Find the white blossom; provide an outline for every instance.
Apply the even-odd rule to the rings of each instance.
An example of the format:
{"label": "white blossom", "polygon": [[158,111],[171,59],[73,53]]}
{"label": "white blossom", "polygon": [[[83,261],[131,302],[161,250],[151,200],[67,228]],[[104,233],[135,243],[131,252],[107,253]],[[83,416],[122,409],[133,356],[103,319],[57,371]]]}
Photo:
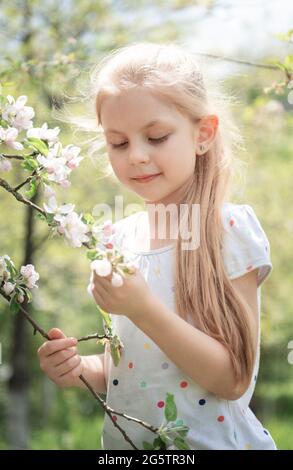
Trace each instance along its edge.
{"label": "white blossom", "polygon": [[83,242],[89,242],[89,237],[86,235],[88,231],[88,226],[81,221],[81,214],[80,216],[75,212],[71,212],[66,215],[56,214],[53,218],[60,223],[57,229],[60,234],[64,234],[66,238],[69,242],[71,246],[76,247],[81,247]]}
{"label": "white blossom", "polygon": [[47,170],[48,174],[48,179],[57,183],[64,187],[68,187],[71,184],[68,178],[73,168],[76,168],[79,164],[79,162],[84,158],[76,156],[80,152],[80,148],[70,145],[62,149],[62,146],[60,142],[51,147],[46,157],[42,155],[37,156],[37,161]]}
{"label": "white blossom", "polygon": [[24,277],[24,282],[26,286],[30,288],[37,287],[36,282],[39,278],[40,277],[38,273],[36,272],[34,266],[31,264],[27,264],[29,265],[22,266],[20,270],[21,275]]}
{"label": "white blossom", "polygon": [[6,121],[13,127],[19,130],[30,129],[33,125],[32,120],[35,115],[33,108],[25,105],[27,101],[27,96],[21,96],[16,100],[10,95],[8,95],[7,98],[9,104],[6,104],[2,112],[2,118]]}
{"label": "white blossom", "polygon": [[46,122],[39,128],[33,128],[28,130],[27,133],[27,137],[33,137],[48,141],[49,145],[57,142],[58,140],[58,135],[60,131],[60,127],[56,127],[53,129],[48,129],[48,125]]}
{"label": "white blossom", "polygon": [[[56,196],[51,196],[48,201],[48,204],[44,203],[43,206],[45,210],[47,213],[51,213],[57,215],[64,215],[69,213],[73,211],[75,207],[75,205],[70,203],[71,204],[65,204],[58,207],[57,201],[55,197]],[[57,219],[53,218],[56,220],[59,220]]]}
{"label": "white blossom", "polygon": [[19,293],[17,297],[17,300],[19,303],[23,303],[25,299],[24,295],[21,293]]}
{"label": "white blossom", "polygon": [[3,285],[2,290],[3,288],[3,290],[6,295],[10,295],[14,290],[16,284],[14,282],[14,284],[10,282],[5,282]]}
{"label": "white blossom", "polygon": [[0,127],[0,141],[4,142],[5,145],[10,148],[17,150],[22,150],[23,146],[20,142],[16,142],[16,140],[18,136],[18,131],[15,127],[10,127],[7,129]]}
{"label": "white blossom", "polygon": [[37,155],[37,161],[47,170],[48,174],[48,179],[62,185],[62,182],[66,181],[71,171],[66,165],[66,158],[56,156],[53,152],[49,152],[48,156],[46,157],[42,155]]}
{"label": "white blossom", "polygon": [[95,271],[97,275],[102,276],[106,276],[110,274],[112,270],[112,267],[111,262],[106,259],[101,259],[103,260],[94,260],[91,264],[91,269]]}
{"label": "white blossom", "polygon": [[66,159],[66,164],[68,168],[72,170],[78,167],[80,162],[83,160],[83,157],[78,157],[79,154],[81,149],[78,147],[70,144],[65,147],[61,152],[61,156]]}
{"label": "white blossom", "polygon": [[109,237],[115,233],[115,229],[113,223],[112,225],[112,221],[109,219],[104,222],[102,226],[102,231],[104,236]]}

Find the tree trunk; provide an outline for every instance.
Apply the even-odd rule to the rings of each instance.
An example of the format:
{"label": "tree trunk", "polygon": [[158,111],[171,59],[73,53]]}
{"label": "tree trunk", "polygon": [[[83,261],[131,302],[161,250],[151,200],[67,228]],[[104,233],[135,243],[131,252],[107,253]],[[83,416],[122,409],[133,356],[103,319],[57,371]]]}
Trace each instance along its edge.
{"label": "tree trunk", "polygon": [[[31,329],[22,313],[18,312],[14,318],[13,327],[13,333],[11,351],[11,362],[12,374],[8,384],[8,401],[7,424],[7,435],[9,447],[13,449],[27,449],[29,432],[28,417],[28,386],[29,382],[28,351],[28,345],[29,337],[32,333]],[[24,259],[22,265],[33,264],[33,260],[34,248],[33,244],[34,232],[34,210],[30,207],[26,207],[26,211]],[[23,303],[24,308],[29,311],[31,304]],[[37,204],[37,194],[32,200]]]}

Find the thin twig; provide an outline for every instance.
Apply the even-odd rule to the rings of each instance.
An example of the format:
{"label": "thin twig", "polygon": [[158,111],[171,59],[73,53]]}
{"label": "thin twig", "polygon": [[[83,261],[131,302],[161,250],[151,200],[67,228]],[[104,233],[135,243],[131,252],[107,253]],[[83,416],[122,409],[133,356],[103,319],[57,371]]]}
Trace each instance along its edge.
{"label": "thin twig", "polygon": [[97,333],[93,334],[81,337],[82,338],[78,338],[78,342],[87,341],[87,340],[96,339],[100,340],[102,339],[106,339],[110,340],[111,339],[110,336],[106,335],[101,335]]}
{"label": "thin twig", "polygon": [[[146,422],[117,411],[107,405],[107,403],[97,394],[93,388],[85,378],[82,374],[79,377],[80,379],[86,386],[94,397],[100,404],[111,420],[113,424],[122,434],[125,439],[135,450],[139,450],[132,441],[123,429],[117,423],[115,419],[112,415],[120,416],[124,418],[129,421],[132,421],[136,423],[141,425],[152,432],[156,434],[158,433],[159,429],[147,423]],[[36,331],[40,333],[42,337],[48,340],[51,340],[47,334],[21,305],[18,305],[21,311],[33,327],[35,333]],[[106,335],[102,335],[94,334],[79,338],[78,341],[84,341],[88,339],[99,338],[110,338]],[[0,289],[0,295],[4,297],[9,303],[11,298],[7,295]]]}
{"label": "thin twig", "polygon": [[[139,450],[125,432],[116,421],[112,415],[112,413],[118,414],[120,414],[115,412],[115,410],[111,409],[106,403],[95,391],[83,375],[80,375],[79,377],[81,381],[85,384],[92,394],[99,402],[110,419],[115,427],[119,429],[119,430],[122,434],[125,440],[130,443],[130,444],[135,450]],[[135,417],[130,419],[135,420]]]}
{"label": "thin twig", "polygon": [[[38,324],[24,308],[19,304],[18,305],[19,308],[26,318],[30,323],[33,326],[34,332],[38,331],[41,335],[43,337],[48,340],[50,340],[49,336],[47,334]],[[0,289],[0,293],[9,303],[11,299],[11,297],[7,295]]]}
{"label": "thin twig", "polygon": [[204,56],[209,58],[216,59],[228,62],[236,63],[241,65],[245,65],[257,68],[263,68],[273,70],[277,70],[281,71],[280,67],[276,65],[271,64],[257,63],[249,61],[222,56],[206,53],[195,53],[195,55],[197,55]]}
{"label": "thin twig", "polygon": [[36,176],[38,172],[36,168],[29,177],[28,177],[21,183],[17,186],[13,188],[15,192],[16,191],[20,191],[18,190],[20,189],[28,183]]}
{"label": "thin twig", "polygon": [[29,206],[30,206],[42,214],[46,217],[46,212],[37,205],[35,204],[31,201],[23,196],[18,192],[13,189],[7,182],[7,181],[0,178],[0,186],[1,186],[7,191],[13,195],[18,201]]}
{"label": "thin twig", "polygon": [[24,157],[20,155],[17,155],[3,154],[1,152],[0,157],[3,157],[7,159],[11,159],[24,160]]}

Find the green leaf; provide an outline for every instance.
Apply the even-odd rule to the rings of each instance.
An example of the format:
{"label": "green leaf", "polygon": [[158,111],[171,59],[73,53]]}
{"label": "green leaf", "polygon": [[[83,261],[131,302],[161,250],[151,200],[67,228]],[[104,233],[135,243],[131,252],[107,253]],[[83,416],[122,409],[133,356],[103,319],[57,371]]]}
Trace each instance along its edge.
{"label": "green leaf", "polygon": [[144,450],[153,450],[153,445],[151,443],[144,441],[143,442],[143,446]]}
{"label": "green leaf", "polygon": [[9,259],[5,258],[5,263],[9,272],[12,277],[14,277],[17,273],[17,271],[13,264]]}
{"label": "green leaf", "polygon": [[94,223],[95,221],[94,217],[89,213],[87,213],[83,215],[82,220],[82,221],[88,225],[90,225]]}
{"label": "green leaf", "polygon": [[32,302],[33,298],[32,293],[29,288],[26,288],[25,291],[26,297],[27,295],[28,303]]}
{"label": "green leaf", "polygon": [[25,157],[25,161],[23,162],[21,166],[27,170],[30,171],[34,171],[37,167],[38,169],[39,165],[37,161],[34,158],[30,157]]}
{"label": "green leaf", "polygon": [[189,431],[189,429],[187,426],[185,429],[179,430],[177,432],[182,438],[186,437]]}
{"label": "green leaf", "polygon": [[94,261],[96,258],[96,250],[88,250],[86,254],[87,258],[91,260],[92,261]]}
{"label": "green leaf", "polygon": [[121,345],[120,340],[116,334],[115,336],[110,339],[110,349],[112,358],[115,366],[117,367],[119,364],[121,356],[121,351],[120,353]]}
{"label": "green leaf", "polygon": [[180,438],[176,438],[174,441],[174,445],[180,450],[190,450],[189,446],[188,445],[185,440]]}
{"label": "green leaf", "polygon": [[156,450],[166,450],[166,445],[164,441],[162,440],[160,436],[156,438],[155,438],[153,442],[153,449]]}
{"label": "green leaf", "polygon": [[35,217],[43,221],[47,221],[47,218],[42,214],[38,212],[39,213],[35,214]]}
{"label": "green leaf", "polygon": [[17,294],[14,294],[11,298],[9,305],[9,308],[12,313],[15,314],[19,311],[19,304],[17,302]]}
{"label": "green leaf", "polygon": [[167,393],[167,396],[165,410],[165,417],[168,422],[171,421],[175,421],[177,418],[177,409],[176,405],[174,401],[174,395]]}
{"label": "green leaf", "polygon": [[45,156],[48,156],[49,151],[48,148],[47,144],[42,140],[34,137],[30,137],[25,140],[25,146],[34,150],[40,153]]}
{"label": "green leaf", "polygon": [[108,313],[102,309],[100,308],[102,307],[98,307],[99,310],[105,322],[106,326],[108,329],[112,329],[112,324],[111,319]]}
{"label": "green leaf", "polygon": [[35,178],[33,178],[30,182],[30,188],[29,190],[25,192],[26,197],[30,199],[31,198],[35,195],[37,190],[37,186],[38,186]]}

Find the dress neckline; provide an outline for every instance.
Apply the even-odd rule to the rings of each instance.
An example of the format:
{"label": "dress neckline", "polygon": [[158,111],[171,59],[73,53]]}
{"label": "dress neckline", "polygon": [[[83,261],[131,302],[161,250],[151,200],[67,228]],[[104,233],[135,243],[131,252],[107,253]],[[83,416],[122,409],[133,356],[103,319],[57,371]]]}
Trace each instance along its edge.
{"label": "dress neckline", "polygon": [[[138,255],[154,255],[158,253],[161,253],[170,251],[175,248],[175,244],[171,244],[159,248],[148,250],[135,250],[131,248],[127,247],[127,250],[132,253]],[[143,215],[145,216],[147,215],[146,211],[139,211],[135,213],[134,224],[134,231],[137,226],[137,221],[139,217],[139,215]]]}

